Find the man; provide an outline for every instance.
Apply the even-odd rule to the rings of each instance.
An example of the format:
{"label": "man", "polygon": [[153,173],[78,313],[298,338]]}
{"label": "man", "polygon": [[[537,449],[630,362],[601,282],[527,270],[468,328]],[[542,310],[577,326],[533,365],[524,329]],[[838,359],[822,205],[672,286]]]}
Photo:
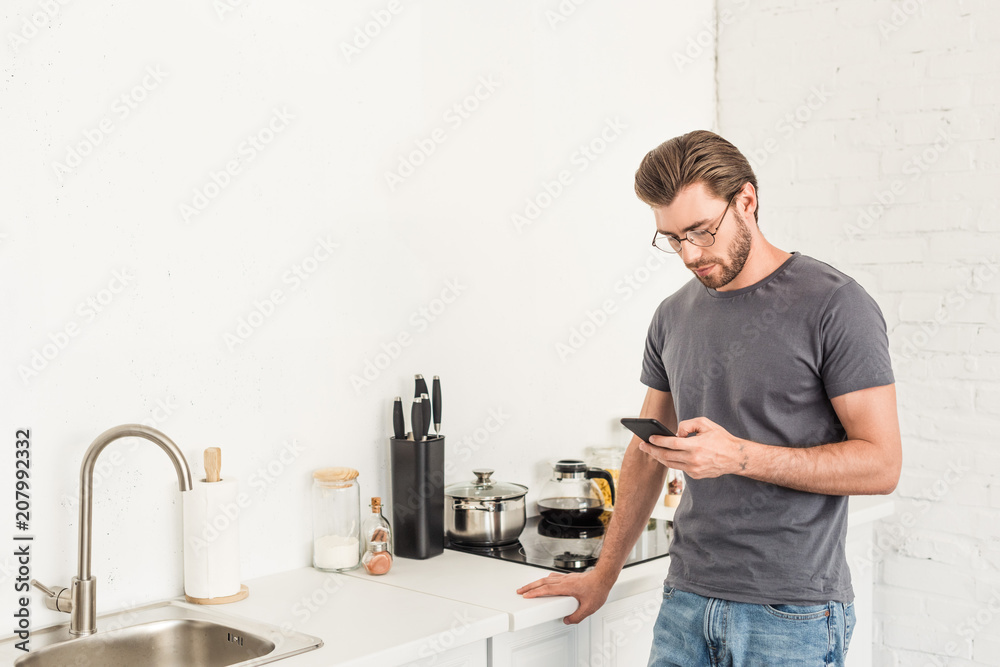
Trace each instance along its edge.
{"label": "man", "polygon": [[621,490],[597,565],[586,573],[549,575],[518,590],[525,597],[568,595],[579,600],[579,608],[564,621],[578,623],[602,605],[659,497],[668,467],[683,471],[688,482],[675,516],[669,568],[649,662],[651,666],[843,665],[854,621],[850,576],[845,553],[848,495],[892,493],[901,469],[901,446],[885,323],[877,304],[854,280],[829,265],[797,252],[788,253],[768,243],[758,228],[757,180],[746,158],[730,142],[708,131],[697,131],[672,139],[647,154],[636,173],[635,188],[640,199],[651,206],[656,224],[655,247],[676,254],[696,276],[659,305],[649,329],[640,380],[649,388],[640,412],[669,426],[678,437],[651,436],[651,445],[633,436],[623,464]]}

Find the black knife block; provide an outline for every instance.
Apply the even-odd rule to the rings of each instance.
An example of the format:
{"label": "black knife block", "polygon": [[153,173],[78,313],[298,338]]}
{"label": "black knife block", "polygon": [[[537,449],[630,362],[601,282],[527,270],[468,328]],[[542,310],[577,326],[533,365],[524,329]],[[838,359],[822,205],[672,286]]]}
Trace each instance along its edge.
{"label": "black knife block", "polygon": [[427,440],[419,441],[390,438],[390,464],[391,470],[393,550],[395,556],[416,559],[425,559],[442,553],[444,546],[444,459],[445,449],[443,436],[428,436]]}

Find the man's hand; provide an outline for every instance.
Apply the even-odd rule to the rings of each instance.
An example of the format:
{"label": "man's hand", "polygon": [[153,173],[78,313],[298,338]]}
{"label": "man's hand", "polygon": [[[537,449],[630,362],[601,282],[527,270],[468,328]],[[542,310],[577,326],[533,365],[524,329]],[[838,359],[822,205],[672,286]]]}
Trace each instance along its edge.
{"label": "man's hand", "polygon": [[679,422],[676,437],[654,435],[650,437],[651,444],[641,443],[639,449],[667,467],[681,471],[693,478],[714,478],[726,474],[742,474],[746,469],[749,454],[745,450],[746,442],[734,436],[721,426],[704,417]]}
{"label": "man's hand", "polygon": [[600,608],[606,600],[614,581],[608,583],[593,570],[587,572],[566,574],[555,573],[519,588],[516,592],[526,598],[550,596],[572,596],[579,602],[578,610],[563,619],[565,624],[577,624]]}

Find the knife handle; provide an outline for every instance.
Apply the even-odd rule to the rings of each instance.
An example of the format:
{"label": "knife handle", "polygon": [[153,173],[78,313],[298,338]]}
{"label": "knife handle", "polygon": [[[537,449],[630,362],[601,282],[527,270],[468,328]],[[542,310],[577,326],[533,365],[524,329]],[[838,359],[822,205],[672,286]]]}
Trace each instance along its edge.
{"label": "knife handle", "polygon": [[403,407],[401,397],[395,397],[393,407],[393,427],[394,437],[397,439],[405,439],[406,435],[405,426]]}
{"label": "knife handle", "polygon": [[432,408],[430,399],[427,393],[423,393],[420,398],[422,407],[422,418],[423,432],[422,434],[425,438],[428,434],[430,429],[432,414]]}
{"label": "knife handle", "polygon": [[432,388],[433,392],[432,396],[433,418],[436,435],[440,435],[440,430],[442,405],[441,382],[439,376],[434,376],[432,383]]}
{"label": "knife handle", "polygon": [[423,439],[423,406],[420,398],[416,398],[411,408],[411,423],[414,441],[419,441]]}
{"label": "knife handle", "polygon": [[414,398],[420,398],[422,394],[428,394],[428,388],[425,380],[421,374],[417,374],[415,377],[415,389]]}

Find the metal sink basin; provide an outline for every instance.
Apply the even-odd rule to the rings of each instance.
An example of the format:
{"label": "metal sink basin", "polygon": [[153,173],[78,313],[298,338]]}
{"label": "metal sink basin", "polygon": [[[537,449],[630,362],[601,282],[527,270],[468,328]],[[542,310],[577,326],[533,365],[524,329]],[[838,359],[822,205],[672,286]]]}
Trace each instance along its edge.
{"label": "metal sink basin", "polygon": [[103,667],[211,667],[262,665],[318,648],[324,643],[319,638],[257,622],[229,616],[199,606],[177,601],[170,601],[99,617],[97,634],[74,638],[68,634],[68,623],[32,632],[28,653],[15,649],[13,639],[0,643],[0,664],[12,664],[16,667],[63,667],[67,665],[99,665]]}

